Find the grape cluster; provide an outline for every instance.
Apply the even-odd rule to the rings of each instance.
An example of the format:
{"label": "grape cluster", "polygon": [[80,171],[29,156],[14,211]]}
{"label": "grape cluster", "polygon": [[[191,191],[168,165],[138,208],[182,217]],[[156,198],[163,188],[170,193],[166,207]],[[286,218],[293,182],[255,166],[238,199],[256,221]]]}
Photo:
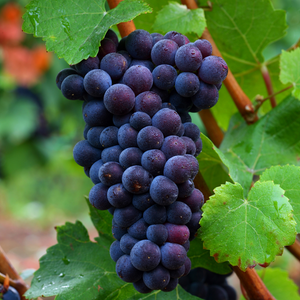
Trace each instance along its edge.
{"label": "grape cluster", "polygon": [[62,70],[57,76],[56,82],[65,97],[70,100],[83,99],[83,118],[86,124],[84,131],[84,139],[76,144],[73,151],[74,158],[94,184],[89,194],[89,202],[98,210],[108,210],[113,215],[112,232],[115,239],[110,248],[110,256],[116,263],[116,271],[119,277],[127,282],[132,282],[136,290],[142,293],[148,293],[154,290],[171,291],[176,288],[179,278],[188,274],[192,265],[187,255],[190,241],[195,238],[199,225],[204,197],[200,190],[194,188],[193,180],[197,174],[199,167],[196,157],[203,150],[198,127],[191,122],[190,112],[194,112],[214,106],[218,98],[218,90],[227,74],[227,65],[221,58],[211,55],[211,46],[208,41],[202,40],[192,43],[183,35],[176,32],[170,32],[163,36],[157,33],[151,34],[143,30],[136,30],[119,42],[114,32],[109,30],[102,42],[97,56],[83,61],[69,69]]}
{"label": "grape cluster", "polygon": [[179,284],[188,292],[193,295],[205,300],[237,300],[237,295],[235,289],[227,283],[227,277],[233,273],[231,273],[224,275],[217,274],[203,268],[195,268],[186,276],[179,279]]}

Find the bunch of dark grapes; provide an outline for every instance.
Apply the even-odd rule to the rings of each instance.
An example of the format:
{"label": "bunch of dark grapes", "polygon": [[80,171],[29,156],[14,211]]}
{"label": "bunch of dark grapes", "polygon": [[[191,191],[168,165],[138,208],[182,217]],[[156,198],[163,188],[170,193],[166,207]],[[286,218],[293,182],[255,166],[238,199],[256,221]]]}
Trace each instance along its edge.
{"label": "bunch of dark grapes", "polygon": [[203,268],[196,268],[191,270],[187,276],[180,278],[179,283],[186,291],[193,295],[205,300],[237,300],[237,295],[235,289],[227,283],[227,277],[233,273],[231,273],[224,275],[217,274],[207,270]]}
{"label": "bunch of dark grapes", "polygon": [[199,40],[192,44],[184,35],[172,31],[163,36],[157,33],[151,34],[143,30],[136,30],[119,42],[115,33],[109,30],[101,43],[98,55],[62,71],[58,74],[56,82],[65,97],[71,100],[78,99],[83,100],[83,118],[86,123],[83,140],[76,144],[73,152],[75,161],[80,165],[95,184],[89,194],[89,202],[98,210],[108,210],[113,216],[112,233],[116,240],[111,246],[110,255],[116,263],[116,271],[119,277],[127,282],[132,282],[138,292],[147,293],[156,290],[170,291],[176,288],[179,278],[188,274],[192,264],[187,256],[190,241],[195,238],[199,225],[204,198],[200,190],[194,188],[193,180],[197,174],[199,166],[196,158],[203,148],[198,127],[192,123],[189,113],[212,107],[217,102],[219,89],[227,74],[227,65],[221,58],[211,55],[211,46],[207,40]]}
{"label": "bunch of dark grapes", "polygon": [[20,298],[19,294],[16,289],[10,286],[8,288],[0,284],[0,299],[5,300],[20,300]]}

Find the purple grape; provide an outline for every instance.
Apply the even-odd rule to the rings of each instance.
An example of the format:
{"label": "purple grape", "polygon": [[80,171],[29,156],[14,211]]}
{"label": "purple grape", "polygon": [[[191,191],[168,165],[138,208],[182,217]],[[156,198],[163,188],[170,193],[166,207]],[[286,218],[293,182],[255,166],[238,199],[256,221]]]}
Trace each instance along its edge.
{"label": "purple grape", "polygon": [[196,152],[196,146],[194,142],[191,138],[184,136],[181,137],[186,145],[186,154],[194,155]]}
{"label": "purple grape", "polygon": [[197,231],[200,227],[199,223],[201,218],[202,214],[201,212],[194,212],[196,213],[192,213],[192,215],[191,220],[185,225],[189,228],[190,232],[190,236],[189,240],[191,241],[192,240],[196,237],[197,233]]}
{"label": "purple grape", "polygon": [[158,66],[152,71],[153,79],[154,84],[159,88],[163,90],[168,90],[174,87],[177,76],[177,72],[175,68],[169,65],[165,64],[162,64]]}
{"label": "purple grape", "polygon": [[107,55],[107,54],[116,52],[117,50],[117,46],[114,41],[108,38],[104,38],[101,42],[101,47],[100,45],[99,50],[97,55],[100,61],[103,60],[101,59]]}
{"label": "purple grape", "polygon": [[131,56],[135,59],[143,59],[145,60],[150,58],[151,51],[152,47],[152,38],[150,34],[147,31],[139,29],[132,32],[128,35],[126,40],[125,43],[126,49]]}
{"label": "purple grape", "polygon": [[64,97],[70,100],[83,100],[84,90],[84,79],[79,75],[74,74],[67,76],[62,82],[61,87],[61,91]]}
{"label": "purple grape", "polygon": [[111,79],[108,73],[100,69],[95,69],[90,71],[84,76],[83,83],[85,89],[87,93],[94,97],[99,97],[97,98],[103,97],[103,96],[106,91],[112,84],[112,83]]}
{"label": "purple grape", "polygon": [[123,50],[121,50],[116,53],[118,53],[122,55],[123,55],[123,56],[126,60],[127,61],[127,65],[130,66],[132,59],[130,55],[127,51]]}
{"label": "purple grape", "polygon": [[128,64],[126,58],[122,55],[118,53],[110,53],[105,56],[102,60],[100,66],[101,69],[107,72],[110,76],[112,80],[117,80],[121,78],[124,74],[128,67]]}
{"label": "purple grape", "polygon": [[90,191],[89,196],[89,200],[92,206],[100,210],[106,210],[110,208],[112,206],[111,205],[108,201],[107,197],[107,193],[108,187],[101,183],[97,183],[99,184],[94,185]]}
{"label": "purple grape", "polygon": [[133,108],[135,103],[135,97],[134,93],[131,88],[123,84],[115,84],[109,88],[105,93],[103,102],[105,106],[108,111],[115,115],[125,115],[129,113]]}
{"label": "purple grape", "polygon": [[167,160],[172,157],[178,155],[182,155],[186,154],[186,150],[187,150],[186,144],[183,139],[177,136],[173,135],[166,137],[162,145],[161,150],[164,153]]}
{"label": "purple grape", "polygon": [[175,91],[173,91],[170,96],[169,100],[171,104],[175,107],[176,111],[180,114],[188,112],[191,108],[193,104],[192,99],[189,97],[184,97],[180,95]]}
{"label": "purple grape", "polygon": [[152,42],[153,46],[159,41],[163,39],[163,35],[158,33],[152,33],[150,34],[152,38]]}
{"label": "purple grape", "polygon": [[199,212],[201,208],[204,203],[204,196],[200,190],[198,189],[194,189],[191,194],[187,197],[178,199],[189,206],[192,212],[192,213]]}
{"label": "purple grape", "polygon": [[178,184],[182,183],[191,178],[191,176],[192,170],[190,161],[185,157],[180,155],[170,158],[166,163],[164,169],[164,176],[168,177],[170,179],[174,182]]}
{"label": "purple grape", "polygon": [[209,285],[208,289],[207,300],[228,300],[228,296],[225,290],[221,287],[217,285]]}
{"label": "purple grape", "polygon": [[152,62],[148,60],[143,60],[133,59],[131,62],[130,67],[139,65],[148,68],[150,72],[152,72],[154,68],[154,66]]}
{"label": "purple grape", "polygon": [[204,83],[216,85],[222,82],[226,77],[228,73],[228,67],[225,61],[220,57],[211,55],[204,58],[201,66],[198,72],[198,75],[200,80],[206,82]]}
{"label": "purple grape", "polygon": [[122,255],[118,260],[116,264],[116,272],[117,274],[123,281],[128,282],[136,282],[140,280],[142,278],[143,272],[140,271],[135,268],[134,267],[131,262],[130,257],[129,255]]}
{"label": "purple grape", "polygon": [[139,132],[137,136],[137,143],[139,148],[143,151],[145,151],[153,149],[159,149],[161,146],[163,142],[164,138],[163,133],[157,128],[153,126],[148,126],[139,131]]}
{"label": "purple grape", "polygon": [[150,91],[148,91],[140,94],[136,97],[135,102],[135,111],[138,111],[146,113],[151,117],[152,117],[161,109],[162,105],[162,101],[158,94],[155,93]]}
{"label": "purple grape", "polygon": [[191,168],[191,178],[194,179],[197,174],[199,170],[199,164],[196,158],[195,157],[195,156],[189,154],[185,154],[184,157],[187,158],[190,164]]}
{"label": "purple grape", "polygon": [[138,130],[138,131],[147,126],[151,126],[152,124],[151,118],[147,113],[140,111],[136,111],[138,112],[133,113],[130,118],[130,124],[134,129]]}
{"label": "purple grape", "polygon": [[141,165],[142,152],[139,148],[135,147],[131,147],[124,149],[121,153],[119,157],[119,162],[121,166],[125,169],[135,165]]}
{"label": "purple grape", "polygon": [[82,61],[75,65],[75,69],[83,76],[84,76],[90,71],[95,69],[99,69],[99,59],[96,55],[96,57],[90,57],[87,59]]}
{"label": "purple grape", "polygon": [[163,103],[165,102],[169,102],[169,92],[165,90],[160,89],[154,85],[153,85],[151,89],[149,90],[152,92],[156,93],[161,99]]}
{"label": "purple grape", "polygon": [[195,95],[191,97],[191,99],[193,103],[198,110],[207,109],[211,108],[212,107],[217,103],[219,96],[218,90],[217,90],[216,86],[212,84],[208,84],[204,82],[200,81],[200,85],[199,90]]}
{"label": "purple grape", "polygon": [[131,250],[133,247],[139,240],[133,237],[129,234],[128,233],[124,235],[123,235],[120,240],[120,247],[122,251],[126,254],[130,255]]}
{"label": "purple grape", "polygon": [[117,145],[110,147],[106,148],[102,151],[102,155],[101,156],[103,163],[112,162],[119,162],[119,157],[123,149],[118,145]]}
{"label": "purple grape", "polygon": [[210,42],[204,39],[197,39],[193,44],[199,49],[202,54],[203,59],[204,58],[208,56],[212,55],[212,46]]}
{"label": "purple grape", "polygon": [[179,225],[168,223],[165,224],[168,232],[168,235],[167,242],[174,243],[178,244],[183,245],[189,240],[190,234],[188,227],[185,225]]}
{"label": "purple grape", "polygon": [[106,162],[108,163],[104,163],[99,170],[99,175],[100,181],[104,184],[108,186],[110,186],[114,185],[118,183],[121,183],[122,179],[123,171],[124,171],[120,164],[116,162]]}
{"label": "purple grape", "polygon": [[[189,179],[183,183],[177,185],[179,191],[178,196],[180,198],[184,198],[188,197],[193,193],[194,189],[194,183],[192,179]],[[187,204],[184,200],[183,202]]]}
{"label": "purple grape", "polygon": [[128,206],[123,208],[116,208],[114,212],[114,219],[115,221],[119,226],[128,228],[129,227],[132,225],[142,217],[142,212],[141,212],[131,205]]}
{"label": "purple grape", "polygon": [[121,249],[120,247],[120,243],[119,241],[115,241],[111,244],[110,249],[110,255],[113,261],[117,262],[118,259],[125,254]]}
{"label": "purple grape", "polygon": [[177,44],[181,49],[181,46],[185,45],[186,41],[184,36],[182,34],[175,31],[171,31],[167,33],[166,33],[164,37],[164,39],[168,39],[172,40],[177,43]]}
{"label": "purple grape", "polygon": [[182,245],[167,242],[162,246],[161,247],[161,262],[164,267],[171,270],[175,270],[179,268],[183,265],[184,265],[187,255],[186,251]]}
{"label": "purple grape", "polygon": [[131,204],[132,200],[132,194],[127,191],[121,183],[119,183],[112,186],[110,186],[107,192],[107,198],[109,202],[113,207],[118,208],[122,208],[127,206]]}
{"label": "purple grape", "polygon": [[187,122],[183,124],[185,129],[184,134],[184,136],[186,136],[190,138],[194,141],[196,141],[200,136],[200,131],[198,127],[198,126],[191,122]]}
{"label": "purple grape", "polygon": [[87,125],[89,129],[87,132],[87,136],[86,136],[89,143],[94,147],[99,149],[103,149],[103,148],[100,142],[100,136],[102,132],[102,131],[106,128],[102,126],[90,127]]}
{"label": "purple grape", "polygon": [[101,155],[102,151],[90,145],[87,140],[82,140],[77,143],[74,147],[73,152],[73,156],[76,163],[81,166],[86,167],[91,167],[94,163],[100,159],[101,159]]}
{"label": "purple grape", "polygon": [[202,62],[202,55],[200,51],[195,45],[191,44],[181,46],[176,53],[175,58],[175,63],[177,67],[180,71],[187,72],[193,72],[197,71],[200,67]]}
{"label": "purple grape", "polygon": [[100,183],[99,175],[98,177],[100,167],[103,165],[103,161],[101,159],[97,161],[91,166],[89,173],[89,176],[93,183],[95,184]]}
{"label": "purple grape", "polygon": [[141,166],[131,166],[124,171],[122,178],[122,182],[124,186],[130,193],[137,194],[142,194],[148,191],[153,178],[153,176]]}
{"label": "purple grape", "polygon": [[178,278],[170,278],[170,280],[167,286],[166,286],[162,289],[160,289],[164,292],[170,292],[174,290],[176,288],[178,284]]}
{"label": "purple grape", "polygon": [[165,137],[171,135],[176,135],[180,129],[181,125],[181,121],[180,117],[176,111],[166,108],[160,110],[153,116],[152,121],[152,125],[159,129],[163,134]]}
{"label": "purple grape", "polygon": [[143,293],[144,294],[152,292],[152,289],[148,288],[145,284],[142,278],[141,280],[140,280],[137,282],[133,283],[134,288],[140,293]]}
{"label": "purple grape", "polygon": [[61,89],[61,86],[64,79],[70,75],[78,75],[78,74],[75,69],[66,68],[68,69],[64,69],[60,71],[57,75],[56,80],[56,84],[59,89]]}
{"label": "purple grape", "polygon": [[[178,225],[183,225],[187,224],[190,220],[192,215],[191,208],[190,210],[189,206],[182,202],[178,201],[176,201],[167,207],[167,221],[170,223]],[[151,194],[151,189],[150,192]]]}
{"label": "purple grape", "polygon": [[106,109],[103,103],[103,101],[91,101],[86,104],[83,110],[83,118],[86,123],[90,126],[92,127],[101,126],[108,126],[112,124],[112,116],[110,112]]}
{"label": "purple grape", "polygon": [[178,94],[182,96],[183,97],[191,97],[197,93],[200,87],[200,82],[198,78],[194,73],[186,72],[182,72],[177,76],[175,84],[175,88]]}
{"label": "purple grape", "polygon": [[145,67],[140,65],[136,65],[129,68],[125,73],[123,77],[123,82],[132,89],[136,96],[143,92],[148,91],[150,90],[153,84],[153,79],[152,74],[149,69]]}
{"label": "purple grape", "polygon": [[143,153],[141,160],[141,164],[145,170],[149,172],[154,176],[161,175],[163,172],[164,166],[166,162],[166,158],[165,154],[161,151],[157,149],[152,149],[154,150],[149,150]]}
{"label": "purple grape", "polygon": [[113,123],[116,127],[120,128],[123,125],[127,123],[129,123],[131,115],[133,114],[131,113],[129,113],[125,115],[113,115]]}
{"label": "purple grape", "polygon": [[117,34],[113,31],[114,30],[108,29],[107,34],[106,32],[105,38],[107,38],[113,41],[116,45],[117,47],[118,45],[118,38]]}
{"label": "purple grape", "polygon": [[161,265],[159,265],[153,270],[148,272],[144,272],[143,275],[143,280],[146,286],[150,288],[150,289],[157,290],[162,289],[167,286],[170,280],[170,276],[169,272],[166,268]]}
{"label": "purple grape", "polygon": [[137,147],[137,140],[138,132],[132,127],[128,123],[123,125],[119,128],[118,135],[118,142],[120,146],[124,149],[131,147]]}
{"label": "purple grape", "polygon": [[149,240],[158,245],[162,245],[163,244],[167,241],[168,235],[168,231],[166,227],[162,224],[152,224],[154,225],[150,225],[147,229],[146,235],[148,240]]}
{"label": "purple grape", "polygon": [[102,130],[102,131],[100,135],[100,142],[102,147],[105,148],[111,147],[117,145],[118,145],[118,128],[114,126],[109,126]]}
{"label": "purple grape", "polygon": [[139,240],[146,239],[146,233],[149,225],[147,224],[143,218],[140,219],[128,228],[128,233],[133,237]]}
{"label": "purple grape", "polygon": [[150,187],[150,194],[153,201],[160,205],[162,205],[166,206],[172,204],[177,199],[178,195],[178,188],[176,184],[173,181],[166,177],[159,175],[161,176],[156,176],[153,180]]}
{"label": "purple grape", "polygon": [[151,58],[154,64],[156,65],[167,64],[173,66],[175,65],[175,56],[178,49],[178,44],[175,42],[169,39],[163,39],[159,41],[153,46],[151,53]]}
{"label": "purple grape", "polygon": [[201,153],[202,149],[202,141],[200,137],[199,139],[198,139],[195,141],[196,151],[194,155],[196,157]]}
{"label": "purple grape", "polygon": [[143,217],[148,224],[150,225],[157,224],[161,224],[165,223],[167,218],[165,206],[157,205],[159,204],[155,204],[153,205],[144,211],[143,216]]}
{"label": "purple grape", "polygon": [[155,203],[150,196],[150,194],[148,193],[143,193],[145,194],[135,195],[133,196],[132,203],[134,207],[141,211],[144,211],[150,207],[155,204]]}
{"label": "purple grape", "polygon": [[112,224],[112,234],[114,238],[120,241],[121,237],[125,234],[127,233],[127,228],[125,227],[119,226],[115,221],[113,217]]}
{"label": "purple grape", "polygon": [[159,246],[158,246],[154,243],[148,240],[141,240],[135,244],[131,250],[130,255],[131,262],[135,268],[136,268],[141,271],[147,272],[152,270],[154,269],[159,265],[161,257],[161,252]]}

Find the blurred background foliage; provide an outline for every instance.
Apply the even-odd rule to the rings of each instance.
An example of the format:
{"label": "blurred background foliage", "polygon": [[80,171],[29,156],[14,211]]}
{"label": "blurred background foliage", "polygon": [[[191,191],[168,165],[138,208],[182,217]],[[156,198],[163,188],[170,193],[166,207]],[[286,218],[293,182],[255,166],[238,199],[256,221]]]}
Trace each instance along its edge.
{"label": "blurred background foliage", "polygon": [[[21,224],[29,224],[42,228],[47,228],[77,219],[89,224],[88,209],[84,200],[93,184],[85,175],[83,169],[74,162],[72,152],[74,145],[83,138],[84,122],[82,118],[82,101],[69,101],[64,98],[55,83],[57,73],[68,66],[63,60],[59,60],[53,53],[47,53],[43,41],[24,34],[21,29],[23,9],[29,1],[25,0],[13,1],[0,0],[0,218],[10,219]],[[300,0],[272,0],[275,8],[286,10],[289,28],[285,37],[269,46],[265,49],[264,54],[267,59],[279,54],[282,49],[286,49],[297,42],[299,37],[300,19]],[[193,120],[203,129],[198,117],[194,113]]]}

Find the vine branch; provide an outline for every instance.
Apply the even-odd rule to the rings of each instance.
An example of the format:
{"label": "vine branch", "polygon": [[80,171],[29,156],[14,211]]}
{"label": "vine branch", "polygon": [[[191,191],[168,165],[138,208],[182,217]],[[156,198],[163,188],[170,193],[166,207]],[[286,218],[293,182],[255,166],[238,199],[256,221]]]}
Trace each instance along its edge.
{"label": "vine branch", "polygon": [[262,64],[261,71],[262,75],[266,86],[270,101],[272,108],[276,107],[277,104],[276,101],[275,97],[272,83],[271,79],[267,66],[263,65]]}
{"label": "vine branch", "polygon": [[294,257],[300,261],[300,242],[296,239],[294,244],[290,245],[291,246],[286,246],[286,248]]}

